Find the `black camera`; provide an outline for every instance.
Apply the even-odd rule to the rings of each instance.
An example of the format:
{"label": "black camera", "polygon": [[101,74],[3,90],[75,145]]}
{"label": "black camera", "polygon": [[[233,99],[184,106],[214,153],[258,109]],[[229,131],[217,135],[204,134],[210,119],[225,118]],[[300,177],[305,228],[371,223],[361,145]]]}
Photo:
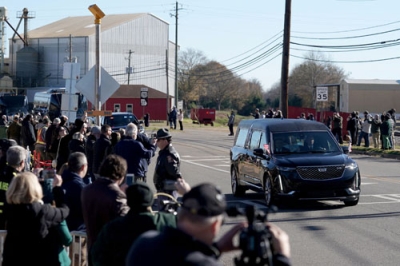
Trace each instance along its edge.
{"label": "black camera", "polygon": [[271,242],[271,233],[266,225],[268,212],[274,211],[275,212],[277,208],[274,206],[268,209],[267,213],[257,210],[254,205],[247,205],[244,211],[237,207],[231,208],[227,211],[228,216],[234,217],[240,215],[244,215],[247,217],[248,227],[242,230],[239,237],[239,246],[242,251],[241,256],[234,258],[235,265],[239,266],[246,265],[264,265],[273,266],[273,252]]}

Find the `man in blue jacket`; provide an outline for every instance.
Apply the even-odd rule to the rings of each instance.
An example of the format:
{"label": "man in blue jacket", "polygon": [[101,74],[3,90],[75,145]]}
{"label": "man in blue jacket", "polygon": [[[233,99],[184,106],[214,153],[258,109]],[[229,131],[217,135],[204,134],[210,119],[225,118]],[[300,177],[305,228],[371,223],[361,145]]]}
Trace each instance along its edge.
{"label": "man in blue jacket", "polygon": [[62,188],[65,194],[65,201],[67,205],[70,209],[70,214],[66,219],[68,227],[70,231],[78,230],[82,227],[84,223],[82,211],[81,196],[82,189],[87,185],[82,181],[86,174],[88,166],[87,159],[84,153],[78,152],[74,152],[69,156],[68,161],[68,169],[65,170],[62,175],[63,182],[62,183]]}
{"label": "man in blue jacket", "polygon": [[126,128],[125,138],[117,143],[115,147],[115,154],[116,154],[124,158],[127,162],[128,168],[127,172],[130,174],[134,174],[135,181],[140,180],[146,182],[147,162],[152,156],[153,158],[156,148],[154,144],[150,149],[146,149],[141,142],[137,141],[138,130],[136,125],[132,123],[129,123]]}

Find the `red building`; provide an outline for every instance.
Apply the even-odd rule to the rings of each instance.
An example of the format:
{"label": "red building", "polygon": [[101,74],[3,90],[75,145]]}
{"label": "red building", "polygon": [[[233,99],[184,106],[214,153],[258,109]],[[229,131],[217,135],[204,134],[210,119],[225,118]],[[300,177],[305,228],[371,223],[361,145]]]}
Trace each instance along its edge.
{"label": "red building", "polygon": [[[150,115],[150,120],[167,120],[167,113],[168,107],[170,108],[174,98],[170,97],[169,100],[170,104],[167,106],[168,99],[167,98],[167,94],[164,93],[144,85],[121,85],[117,91],[102,105],[102,110],[117,112],[131,112],[135,114],[139,119],[143,118],[144,114],[149,113]],[[147,106],[141,106],[141,88],[148,88],[148,93]],[[89,103],[88,109],[90,110],[93,106]]]}

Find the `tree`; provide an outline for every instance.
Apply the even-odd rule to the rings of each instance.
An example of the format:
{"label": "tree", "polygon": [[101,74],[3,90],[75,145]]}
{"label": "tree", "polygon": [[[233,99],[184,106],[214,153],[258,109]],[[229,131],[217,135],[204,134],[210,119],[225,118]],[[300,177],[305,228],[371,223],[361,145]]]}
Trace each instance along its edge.
{"label": "tree", "polygon": [[198,78],[195,77],[196,72],[203,71],[198,67],[205,64],[209,61],[201,51],[189,48],[185,51],[181,51],[179,54],[178,63],[178,88],[179,94],[183,101],[186,107],[190,101],[195,101],[199,99],[193,95],[198,95],[193,92],[197,89],[196,85],[197,85]]}
{"label": "tree", "polygon": [[[319,84],[332,84],[339,83],[341,79],[345,78],[347,76],[342,68],[339,67],[330,62],[323,54],[316,52],[311,52],[304,57],[308,58],[303,62],[292,69],[289,78],[289,97],[294,97],[295,94],[302,99],[302,107],[308,107],[315,108],[314,94],[315,86]],[[331,92],[330,98],[333,97],[335,92]]]}

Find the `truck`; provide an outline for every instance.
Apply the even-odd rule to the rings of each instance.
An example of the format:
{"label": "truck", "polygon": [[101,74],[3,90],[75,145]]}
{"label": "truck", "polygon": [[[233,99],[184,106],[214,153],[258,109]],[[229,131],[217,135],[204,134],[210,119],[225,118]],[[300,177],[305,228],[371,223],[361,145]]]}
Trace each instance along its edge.
{"label": "truck", "polygon": [[23,95],[2,95],[4,96],[0,96],[0,107],[2,115],[7,115],[8,117],[16,115],[16,114],[24,116],[29,113],[28,112],[28,101],[27,96]]}

